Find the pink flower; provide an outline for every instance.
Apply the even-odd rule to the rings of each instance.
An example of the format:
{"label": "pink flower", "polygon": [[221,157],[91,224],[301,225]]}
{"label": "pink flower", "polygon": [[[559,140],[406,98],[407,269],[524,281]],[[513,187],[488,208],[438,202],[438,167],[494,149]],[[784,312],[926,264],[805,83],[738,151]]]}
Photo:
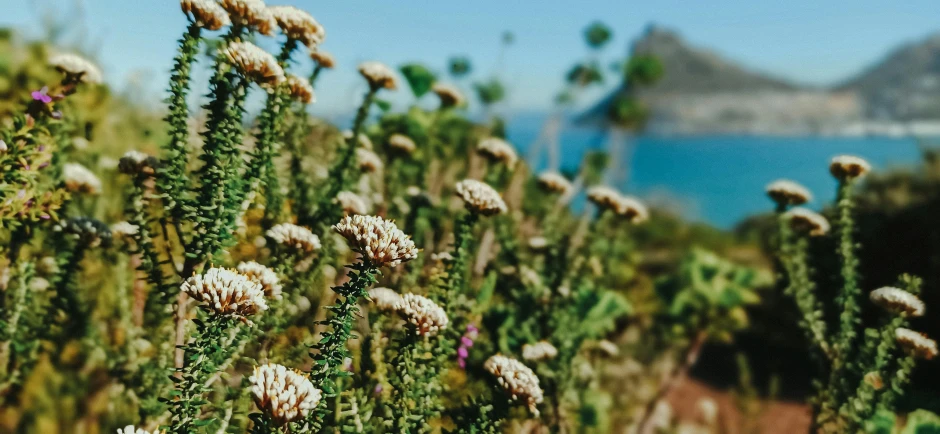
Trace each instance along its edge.
{"label": "pink flower", "polygon": [[52,102],[52,97],[47,94],[48,90],[48,87],[44,87],[37,91],[33,91],[31,94],[33,100],[43,102],[41,103],[47,104]]}

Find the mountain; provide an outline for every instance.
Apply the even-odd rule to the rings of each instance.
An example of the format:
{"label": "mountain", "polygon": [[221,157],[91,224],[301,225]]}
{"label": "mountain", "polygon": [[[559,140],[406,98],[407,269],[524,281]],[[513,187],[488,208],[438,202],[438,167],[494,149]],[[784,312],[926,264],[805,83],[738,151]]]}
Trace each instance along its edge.
{"label": "mountain", "polygon": [[836,88],[856,92],[865,102],[866,116],[872,119],[908,121],[940,118],[940,33],[916,42],[905,44],[892,51],[883,59],[856,76]]}

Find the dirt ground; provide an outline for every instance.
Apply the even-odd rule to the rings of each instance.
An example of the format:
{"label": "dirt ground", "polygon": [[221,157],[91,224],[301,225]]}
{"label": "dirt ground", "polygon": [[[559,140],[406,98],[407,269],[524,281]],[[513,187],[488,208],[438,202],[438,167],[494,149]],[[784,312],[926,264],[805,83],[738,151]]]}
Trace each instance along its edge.
{"label": "dirt ground", "polygon": [[681,421],[697,421],[701,419],[700,400],[708,397],[718,405],[718,425],[722,434],[777,434],[808,433],[811,415],[809,406],[803,403],[783,401],[765,401],[761,403],[761,410],[752,427],[743,419],[731,393],[727,391],[720,390],[694,379],[687,379],[670,393],[667,399],[672,408],[674,415]]}

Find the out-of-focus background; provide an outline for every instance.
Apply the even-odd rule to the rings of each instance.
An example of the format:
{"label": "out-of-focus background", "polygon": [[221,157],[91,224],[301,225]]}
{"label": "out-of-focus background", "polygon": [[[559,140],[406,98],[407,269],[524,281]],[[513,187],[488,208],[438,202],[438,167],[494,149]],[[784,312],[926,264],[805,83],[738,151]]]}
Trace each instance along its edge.
{"label": "out-of-focus background", "polygon": [[[313,115],[347,125],[366,86],[354,71],[360,61],[379,60],[393,66],[417,63],[442,76],[451,73],[454,60],[466,61],[470,71],[452,77],[467,93],[486,99],[486,88],[500,95],[490,101],[472,101],[467,110],[480,119],[497,116],[505,122],[507,137],[535,167],[574,171],[589,151],[606,151],[612,157],[610,183],[684,222],[656,227],[678,244],[690,239],[728,252],[735,259],[766,266],[770,262],[762,245],[772,205],[762,193],[767,182],[783,177],[798,181],[817,194],[810,207],[821,211],[832,201],[836,184],[826,169],[831,156],[847,153],[865,157],[876,170],[862,187],[860,211],[862,266],[866,289],[889,284],[905,271],[924,277],[926,304],[940,307],[940,233],[936,220],[940,206],[940,156],[931,146],[940,132],[940,12],[934,0],[886,1],[695,2],[668,0],[642,3],[613,0],[574,2],[568,0],[443,2],[398,1],[324,2],[285,0],[311,12],[329,31],[324,47],[337,56],[337,71],[319,78]],[[33,88],[44,65],[27,61],[57,50],[82,52],[103,66],[109,103],[92,115],[135,131],[105,142],[133,141],[112,156],[132,147],[158,148],[149,128],[158,128],[176,41],[187,22],[176,0],[0,0],[0,118],[14,110]],[[694,414],[700,396],[712,396],[734,418],[746,418],[752,410],[760,427],[777,427],[772,432],[806,432],[810,364],[786,303],[768,295],[751,316],[754,323],[730,344],[707,347],[693,373],[695,379],[676,392],[672,400],[676,413]],[[661,65],[662,76],[654,84],[635,91],[649,109],[648,123],[635,133],[616,134],[606,124],[611,96],[623,87],[620,77],[627,55],[653,55]],[[933,388],[936,362],[925,362],[920,369],[904,407],[940,410]],[[574,94],[564,92],[574,66],[587,65],[605,74]],[[600,21],[611,31],[609,42],[597,49],[585,45],[585,30]],[[393,108],[404,109],[415,101],[405,89],[386,97]],[[937,337],[940,329],[929,317],[915,324]],[[737,405],[750,394],[760,397],[757,407]],[[837,264],[821,264],[822,276]],[[433,107],[432,96],[416,103]],[[201,68],[195,80],[208,80]]]}

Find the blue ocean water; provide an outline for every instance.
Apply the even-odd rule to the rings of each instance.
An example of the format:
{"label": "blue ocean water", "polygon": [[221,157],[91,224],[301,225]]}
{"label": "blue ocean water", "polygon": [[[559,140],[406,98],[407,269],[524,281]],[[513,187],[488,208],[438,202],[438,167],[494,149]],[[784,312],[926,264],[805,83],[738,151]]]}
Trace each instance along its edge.
{"label": "blue ocean water", "polygon": [[[865,158],[878,170],[916,165],[921,157],[916,143],[913,138],[864,137],[785,137],[735,136],[668,137],[641,136],[632,141],[632,153],[623,159],[630,167],[625,179],[618,188],[656,203],[666,203],[688,219],[705,222],[721,228],[729,228],[750,215],[767,211],[773,206],[764,194],[764,187],[774,179],[789,178],[802,184],[814,192],[814,201],[808,205],[817,210],[834,198],[836,184],[828,172],[829,159],[838,154],[853,154]],[[588,150],[604,150],[606,141],[603,134],[593,130],[567,128],[562,134],[562,167],[575,170]],[[527,146],[538,136],[540,122],[509,122],[508,138],[525,154]],[[543,157],[535,166],[545,166]]]}

